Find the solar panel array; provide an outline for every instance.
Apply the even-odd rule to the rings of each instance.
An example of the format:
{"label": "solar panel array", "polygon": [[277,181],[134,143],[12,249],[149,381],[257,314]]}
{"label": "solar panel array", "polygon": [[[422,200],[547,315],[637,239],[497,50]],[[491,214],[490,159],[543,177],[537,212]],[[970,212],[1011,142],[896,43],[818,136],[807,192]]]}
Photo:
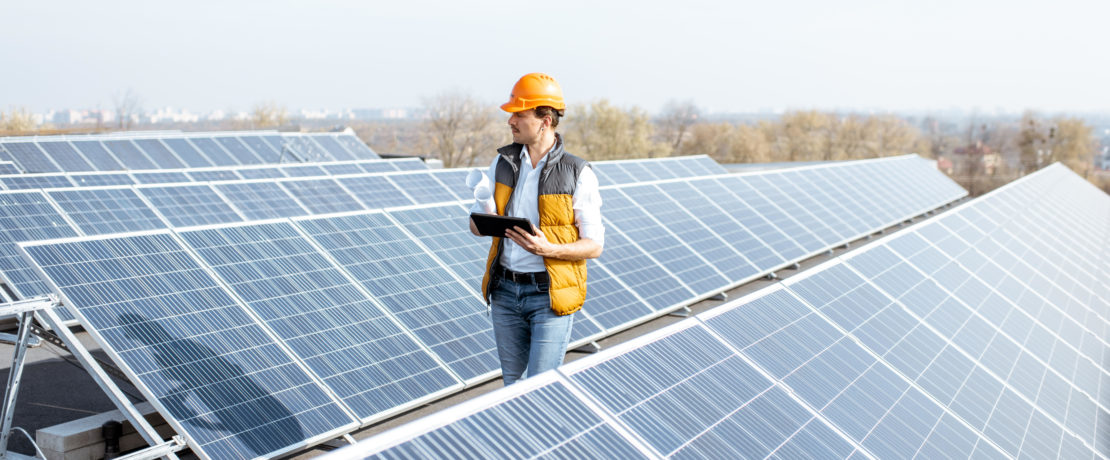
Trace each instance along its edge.
{"label": "solar panel array", "polygon": [[[1105,458],[1110,455],[1110,375],[1107,366],[1110,290],[1110,198],[1058,163],[953,210],[706,313],[536,377],[332,453],[331,458],[438,458],[498,456],[499,449],[513,449],[513,457],[532,458],[573,451],[586,458],[619,451],[621,457],[806,458]],[[556,400],[552,414],[574,414],[565,424],[549,422],[546,408]]]}
{"label": "solar panel array", "polygon": [[351,133],[284,133],[260,131],[247,133],[166,133],[158,134],[122,133],[103,135],[0,138],[0,160],[13,163],[20,173],[35,173],[192,168],[294,162],[342,161],[379,158],[373,151]]}
{"label": "solar panel array", "polygon": [[[302,207],[296,218],[258,223],[231,223],[52,242],[24,243],[28,258],[55,282],[67,305],[106,348],[115,348],[133,380],[182,432],[193,431],[192,445],[209,456],[270,452],[249,443],[257,436],[287,441],[290,450],[336,427],[322,423],[317,415],[333,407],[317,397],[321,391],[350,418],[366,424],[451,391],[494,377],[499,371],[490,327],[473,271],[483,266],[488,240],[471,237],[465,227],[465,204],[431,172],[384,174],[390,183],[399,184],[396,194],[419,200],[434,183],[453,202],[314,216],[284,185],[294,179],[214,183],[214,191],[244,217],[257,210]],[[680,202],[705,201],[701,186],[753,180],[751,175],[674,179],[649,185],[607,186],[607,256],[591,263],[590,298],[605,299],[587,305],[574,330],[577,344],[648,319],[741,282],[746,272],[718,272],[711,282],[685,275],[671,260],[703,265],[716,256],[697,251],[720,251],[731,243],[712,238],[709,243],[688,245],[672,229],[705,228],[697,235],[704,239],[709,228],[700,219],[729,217],[731,225],[742,225],[723,211],[743,201],[738,197],[714,203],[722,212],[702,216],[687,212],[666,217],[685,221],[661,224],[634,201],[637,197],[658,198],[651,188],[689,182],[695,195],[669,197]],[[168,385],[163,363],[121,352],[136,345],[126,340],[130,323],[150,324],[187,351],[202,346],[213,350],[228,324],[237,325],[236,347],[276,354],[267,361],[291,374],[278,381],[259,381],[246,374],[235,385],[284,387],[294,383],[304,400],[266,401],[284,407],[297,423],[225,426],[222,441],[207,438],[218,429],[195,422],[212,423],[212,418],[177,409],[175,405],[196,406],[185,391],[161,391]],[[794,179],[810,181],[834,168],[865,168],[883,175],[904,168],[920,182],[945,189],[946,197],[916,192],[906,204],[903,219],[961,196],[965,193],[916,156],[813,169]],[[102,226],[108,216],[119,216],[119,224],[143,221],[115,195],[93,210],[78,209],[96,218],[82,219]],[[144,195],[147,203],[163,203],[156,215],[174,215],[196,190],[174,194],[175,202]],[[221,311],[234,306],[251,326],[199,314],[202,310]],[[224,391],[240,391],[229,400],[255,393],[214,381],[205,387],[216,398]],[[254,358],[222,358],[226,369],[248,369]],[[674,285],[678,294],[662,299],[651,296],[658,285]],[[639,232],[645,224],[670,238],[646,241]],[[181,308],[178,301],[203,294],[204,302]],[[87,189],[148,192],[150,186]],[[232,412],[215,417],[254,421],[248,416]],[[183,372],[196,372],[199,361],[185,361]],[[160,264],[148,275],[141,267],[144,263]],[[644,278],[645,265],[660,279]],[[207,292],[213,285],[222,290],[220,296]],[[845,196],[860,196],[859,190],[845,190]],[[181,318],[169,316],[168,311],[184,311]],[[305,435],[293,443],[291,433]],[[277,200],[288,205],[264,205]],[[297,367],[282,367],[290,359]]]}

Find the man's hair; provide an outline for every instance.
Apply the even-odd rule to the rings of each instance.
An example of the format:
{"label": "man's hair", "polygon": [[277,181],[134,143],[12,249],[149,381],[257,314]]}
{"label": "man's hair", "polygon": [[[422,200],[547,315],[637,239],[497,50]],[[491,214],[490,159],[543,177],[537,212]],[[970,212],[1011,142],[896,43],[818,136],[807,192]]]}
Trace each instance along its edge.
{"label": "man's hair", "polygon": [[553,130],[558,125],[560,117],[563,115],[563,111],[555,109],[549,106],[539,106],[534,109],[536,118],[542,118],[546,116],[550,116],[552,120],[551,128],[552,126]]}

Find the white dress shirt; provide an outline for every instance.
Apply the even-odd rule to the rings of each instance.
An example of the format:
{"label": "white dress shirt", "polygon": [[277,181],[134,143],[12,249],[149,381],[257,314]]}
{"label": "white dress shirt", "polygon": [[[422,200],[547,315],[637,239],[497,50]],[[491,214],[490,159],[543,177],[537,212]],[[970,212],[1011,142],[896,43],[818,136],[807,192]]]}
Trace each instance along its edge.
{"label": "white dress shirt", "polygon": [[[590,166],[580,172],[572,199],[572,206],[580,238],[588,238],[603,246],[604,240],[604,228],[601,217],[600,208],[602,203],[597,177]],[[520,153],[521,165],[512,198],[511,208],[506,210],[506,215],[513,217],[522,217],[528,219],[535,227],[539,228],[538,193],[538,183],[549,155],[544,156],[533,169],[527,147],[523,146]],[[505,237],[502,255],[500,261],[502,266],[515,272],[541,272],[545,270],[542,257],[529,252]],[[487,177],[490,190],[495,190],[496,170],[500,155],[496,155],[491,163]],[[476,202],[472,208],[473,212],[486,212]]]}

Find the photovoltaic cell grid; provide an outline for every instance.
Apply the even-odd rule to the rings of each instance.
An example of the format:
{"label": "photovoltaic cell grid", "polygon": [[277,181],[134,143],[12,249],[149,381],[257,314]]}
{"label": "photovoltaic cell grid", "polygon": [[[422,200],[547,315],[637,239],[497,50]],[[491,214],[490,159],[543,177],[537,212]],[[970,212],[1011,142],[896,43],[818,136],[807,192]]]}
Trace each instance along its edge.
{"label": "photovoltaic cell grid", "polygon": [[[1030,228],[1054,242],[1096,249],[1094,260],[1105,260],[1110,229],[1110,198],[1058,164],[952,212],[727,305],[633,342],[566,365],[551,379],[568,379],[628,430],[627,439],[649,445],[656,456],[721,457],[843,458],[863,453],[878,458],[1014,458],[1096,458],[1110,453],[1106,395],[1097,393],[1110,380],[1102,363],[1083,353],[1085,343],[1102,356],[1106,343],[1088,332],[1104,329],[1107,319],[1086,313],[1105,309],[1106,301],[1091,291],[1084,302],[1066,292],[1058,299],[1076,304],[1069,314],[1043,292],[1077,277],[1065,266],[1047,263],[1033,270],[1029,256],[1044,257],[1032,248],[1037,240],[996,241]],[[433,438],[439,446],[467,445],[484,434],[483,427],[467,422],[499,413],[499,403],[474,405],[445,424],[434,416],[335,453],[336,459],[381,451],[384,458],[411,452],[440,455],[423,447]],[[544,427],[543,417],[524,417],[504,438]],[[535,390],[500,390],[522,400]],[[571,434],[547,441],[553,447]],[[507,398],[494,392],[486,399]]]}
{"label": "photovoltaic cell grid", "polygon": [[335,436],[358,425],[288,353],[167,232],[23,247],[26,254],[62,292],[67,307],[76,311],[83,325],[101,342],[112,357],[181,435],[187,436],[195,453],[206,459],[227,459],[277,455],[305,445],[308,438]]}
{"label": "photovoltaic cell grid", "polygon": [[158,186],[140,187],[136,190],[152,205],[153,209],[169,222],[173,227],[181,227],[236,222],[240,222],[245,219],[210,187],[206,185],[183,185],[179,186]]}
{"label": "photovoltaic cell grid", "polygon": [[31,266],[21,256],[16,246],[19,242],[70,237],[77,236],[78,232],[70,226],[64,218],[40,191],[21,191],[0,193],[0,272],[20,297],[30,297],[51,293],[49,286],[43,282]]}
{"label": "photovoltaic cell grid", "polygon": [[61,170],[34,142],[9,142],[2,144],[4,148],[14,161],[19,164],[22,170],[27,173],[37,173],[60,172]]}
{"label": "photovoltaic cell grid", "polygon": [[86,141],[72,141],[72,143],[97,170],[102,171],[114,171],[126,169],[113,154],[110,153],[100,141],[88,140]]}
{"label": "photovoltaic cell grid", "polygon": [[441,260],[460,278],[469,286],[477,292],[482,292],[481,284],[485,271],[485,261],[489,253],[490,240],[483,238],[476,238],[470,233],[467,223],[469,212],[458,204],[446,204],[437,206],[389,210],[388,214],[396,220],[433,254]]}
{"label": "photovoltaic cell grid", "polygon": [[260,220],[283,217],[303,216],[309,213],[290,195],[281,186],[274,182],[235,182],[214,184],[214,187],[250,220]]}
{"label": "photovoltaic cell grid", "polygon": [[428,172],[421,173],[413,173],[390,175],[386,177],[419,204],[436,203],[460,200],[449,189]]}
{"label": "photovoltaic cell grid", "polygon": [[181,232],[181,237],[263,321],[335,394],[363,420],[404,409],[434,394],[460,387],[460,383],[422,347],[408,335],[365,294],[288,222],[282,222]]}
{"label": "photovoltaic cell grid", "polygon": [[13,162],[7,161],[2,161],[0,164],[0,174],[17,174],[22,173],[16,166]]}
{"label": "photovoltaic cell grid", "polygon": [[92,171],[96,169],[93,165],[88,162],[74,147],[67,142],[61,141],[56,142],[39,142],[38,144],[54,161],[62,171],[70,172],[85,171]]}
{"label": "photovoltaic cell grid", "polygon": [[278,182],[312,214],[322,214],[369,209],[359,201],[334,180],[325,178],[325,179],[291,180],[285,180]]}
{"label": "photovoltaic cell grid", "polygon": [[469,382],[488,376],[499,369],[491,328],[482,301],[469,290],[382,213],[370,213],[345,216],[296,220],[299,226],[395,317],[464,381]]}
{"label": "photovoltaic cell grid", "polygon": [[79,189],[59,190],[47,191],[48,195],[81,230],[84,234],[93,235],[139,231],[166,228],[165,224],[151,208],[130,188],[83,188]]}
{"label": "photovoltaic cell grid", "polygon": [[6,176],[0,179],[6,189],[11,190],[18,190],[37,189],[74,187],[73,182],[66,176],[62,174],[21,174],[17,175]]}

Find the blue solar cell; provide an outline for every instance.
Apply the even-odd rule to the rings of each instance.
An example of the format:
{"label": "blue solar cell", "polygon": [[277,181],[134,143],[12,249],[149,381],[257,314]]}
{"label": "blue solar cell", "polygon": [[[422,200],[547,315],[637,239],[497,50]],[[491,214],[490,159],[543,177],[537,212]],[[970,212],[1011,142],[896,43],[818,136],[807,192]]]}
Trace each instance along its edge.
{"label": "blue solar cell", "polygon": [[[4,143],[0,143],[0,161],[7,163],[11,163],[14,161],[11,155],[6,151],[4,147]],[[17,172],[21,172],[18,169]]]}
{"label": "blue solar cell", "polygon": [[[760,194],[746,182],[735,176],[718,179],[719,184],[732,194],[733,215],[750,229],[754,226],[758,227],[763,224],[771,224],[760,230],[752,231],[770,244],[788,260],[796,260],[821,248],[823,244],[813,233],[801,226],[787,213],[775,205],[775,203]],[[753,218],[748,213],[754,213],[757,217]],[[739,206],[735,200],[740,200]],[[721,199],[728,200],[727,196]]]}
{"label": "blue solar cell", "polygon": [[238,174],[245,179],[255,179],[278,178],[288,177],[277,167],[266,167],[264,168],[243,168],[237,169]]}
{"label": "blue solar cell", "polygon": [[240,222],[244,220],[226,201],[209,186],[197,185],[146,187],[135,188],[153,207],[160,214],[173,226],[178,227],[235,222]]}
{"label": "blue solar cell", "polygon": [[485,270],[485,264],[489,251],[489,239],[476,237],[470,233],[468,223],[469,213],[459,205],[447,204],[439,206],[389,210],[388,214],[394,218],[419,241],[446,264],[451,270],[477,292],[482,292],[481,283]]}
{"label": "blue solar cell", "polygon": [[747,199],[759,204],[762,209],[757,209],[729,190],[739,182],[735,177],[731,178],[691,180],[691,184],[754,235],[769,246],[787,261],[798,260],[807,255],[807,251],[793,239],[791,235],[775,225],[775,221],[789,219],[777,208],[768,205],[765,200],[748,195]]}
{"label": "blue solar cell", "polygon": [[[425,162],[418,158],[412,158],[410,159],[401,159],[389,160],[389,163],[393,165],[397,171],[424,170],[429,169]],[[363,163],[364,169],[368,168]],[[376,172],[368,170],[367,172]]]}
{"label": "blue solar cell", "polygon": [[783,264],[787,261],[769,245],[761,240],[744,226],[707,197],[699,192],[697,187],[688,182],[671,182],[656,185],[679,203],[682,208],[698,218],[701,222],[747,258],[761,272],[770,270]]}
{"label": "blue solar cell", "polygon": [[7,189],[12,190],[32,189],[63,188],[74,187],[74,183],[64,174],[19,174],[21,175],[3,176],[0,180]]}
{"label": "blue solar cell", "polygon": [[466,184],[466,179],[471,170],[469,169],[442,169],[432,171],[431,174],[436,178],[454,194],[458,200],[473,200],[473,192]]}
{"label": "blue solar cell", "polygon": [[305,135],[289,135],[283,137],[285,148],[295,157],[291,160],[297,160],[309,162],[337,161],[318,144]]}
{"label": "blue solar cell", "polygon": [[269,145],[273,152],[277,152],[280,160],[274,160],[275,164],[290,159],[291,152],[289,152],[285,146],[285,143],[281,135],[275,134],[270,134],[268,135],[264,135],[258,136],[262,141]]}
{"label": "blue solar cell", "polygon": [[327,174],[333,176],[344,175],[361,174],[365,172],[358,164],[352,163],[324,163],[319,165]]}
{"label": "blue solar cell", "polygon": [[392,174],[387,176],[399,189],[404,190],[406,194],[419,204],[436,203],[460,200],[449,189],[438,181],[429,172],[416,172],[412,173]]}
{"label": "blue solar cell", "polygon": [[177,183],[192,182],[192,179],[183,172],[155,171],[149,171],[145,172],[134,172],[130,175],[140,184],[154,184]]}
{"label": "blue solar cell", "polygon": [[370,213],[356,215],[296,220],[298,225],[342,267],[378,300],[395,317],[464,381],[471,382],[498,372],[499,368],[492,331],[482,301],[440,265],[383,214]]}
{"label": "blue solar cell", "polygon": [[230,166],[244,164],[230,154],[218,143],[212,137],[190,137],[189,141],[201,151],[207,159],[211,162],[213,166]]}
{"label": "blue solar cell", "polygon": [[494,402],[489,407],[471,412],[457,419],[434,421],[436,426],[429,431],[419,433],[394,445],[382,445],[375,437],[351,447],[361,457],[380,459],[425,458],[455,458],[468,456],[474,458],[642,458],[643,454],[605,419],[580,400],[561,382],[555,381],[521,395]]}
{"label": "blue solar cell", "polygon": [[258,155],[262,159],[264,163],[279,163],[281,160],[281,153],[280,148],[276,148],[266,141],[260,136],[239,136],[239,139]]}
{"label": "blue solar cell", "polygon": [[[810,210],[805,206],[797,201],[797,197],[791,195],[783,191],[780,187],[785,181],[780,174],[760,175],[738,176],[739,182],[743,184],[740,189],[732,190],[742,197],[760,197],[765,203],[765,207],[775,206],[782,210],[788,218],[781,221],[775,221],[776,225],[790,235],[810,252],[818,252],[840,239],[836,233]],[[752,205],[759,210],[759,204]]]}
{"label": "blue solar cell", "polygon": [[304,446],[309,439],[326,439],[358,425],[325,390],[265,331],[169,233],[159,233],[25,247],[26,254],[59,286],[68,307],[78,311],[82,323],[175,428],[189,440],[191,448],[203,458],[233,459],[276,456]]}
{"label": "blue solar cell", "polygon": [[308,164],[306,165],[284,165],[280,167],[281,171],[288,177],[313,177],[326,176],[329,174],[317,164]]}
{"label": "blue solar cell", "polygon": [[158,166],[149,158],[131,141],[126,140],[105,140],[103,143],[112,153],[126,169],[135,170],[141,170],[158,169]]}
{"label": "blue solar cell", "polygon": [[120,163],[118,159],[104,147],[102,143],[98,141],[89,140],[87,141],[73,141],[71,142],[98,171],[114,171],[128,169]]}
{"label": "blue solar cell", "polygon": [[29,173],[40,173],[61,172],[62,170],[48,157],[46,153],[33,142],[9,142],[3,144],[4,148],[16,163],[18,163],[23,171]]}
{"label": "blue solar cell", "polygon": [[624,161],[619,164],[628,174],[632,178],[632,182],[645,182],[658,180],[665,177],[661,177],[655,174],[653,170],[642,161]]}
{"label": "blue solar cell", "polygon": [[52,291],[47,285],[20,255],[15,243],[29,241],[77,236],[78,232],[70,226],[61,213],[57,211],[40,191],[19,191],[17,192],[0,192],[0,271],[9,284],[21,298],[48,294]]}
{"label": "blue solar cell", "polygon": [[865,197],[852,194],[853,190],[842,188],[836,181],[829,167],[819,169],[810,169],[799,171],[798,175],[805,179],[795,182],[801,187],[805,188],[807,192],[823,202],[832,204],[839,216],[845,219],[856,235],[871,233],[877,228],[883,228],[889,221],[876,212],[873,203],[862,201]]}
{"label": "blue solar cell", "polygon": [[136,139],[134,141],[137,146],[144,151],[149,158],[161,169],[167,169],[184,168],[188,166],[158,139]]}
{"label": "blue solar cell", "polygon": [[256,220],[283,217],[300,216],[310,214],[288,192],[276,183],[272,182],[237,182],[233,183],[218,183],[213,185],[236,209],[250,220]]}
{"label": "blue solar cell", "polygon": [[86,171],[94,171],[97,169],[85,159],[83,155],[74,148],[69,142],[63,141],[49,142],[41,140],[38,144],[54,161],[62,170],[67,172]]}
{"label": "blue solar cell", "polygon": [[792,198],[805,209],[814,215],[817,219],[832,231],[827,235],[822,234],[823,240],[843,241],[857,238],[863,234],[871,233],[871,228],[864,228],[845,221],[849,214],[839,203],[829,198],[816,189],[806,176],[796,171],[787,171],[774,175],[767,175],[766,179]]}
{"label": "blue solar cell", "polygon": [[395,185],[383,176],[369,176],[346,177],[337,179],[342,185],[369,208],[384,208],[398,206],[404,206],[414,204],[412,200]]}
{"label": "blue solar cell", "polygon": [[308,136],[327,151],[333,159],[340,161],[344,161],[362,159],[350,152],[337,141],[335,136],[330,134],[312,134]]}
{"label": "blue solar cell", "polygon": [[329,178],[324,179],[284,180],[279,182],[291,195],[295,197],[313,214],[324,214],[368,209],[335,181]]}
{"label": "blue solar cell", "polygon": [[397,161],[389,160],[383,160],[381,161],[362,161],[355,163],[363,172],[371,173],[390,172],[400,170],[396,165],[409,163],[411,162],[398,160]]}
{"label": "blue solar cell", "polygon": [[700,171],[696,172],[685,165],[688,163],[680,158],[668,158],[660,161],[657,168],[666,169],[669,175],[679,178],[690,178],[702,175]]}
{"label": "blue solar cell", "polygon": [[[225,169],[219,169],[215,170],[203,170],[187,171],[186,175],[190,177],[193,182],[206,182],[223,181],[238,180],[242,178],[249,179],[253,179],[256,177],[248,177],[244,175],[237,174],[237,170]],[[238,172],[246,171],[248,169],[240,169]]]}
{"label": "blue solar cell", "polygon": [[653,308],[638,297],[627,287],[621,284],[611,272],[593,259],[587,262],[587,295],[583,309],[598,325],[605,329],[609,330],[622,328],[649,316],[654,312]]}
{"label": "blue solar cell", "polygon": [[702,223],[700,219],[685,209],[685,203],[705,202],[704,197],[693,192],[688,194],[670,195],[654,185],[624,186],[620,189],[633,201],[640,204],[648,213],[714,267],[727,277],[729,282],[737,282],[756,275],[760,272],[744,255],[731,246],[715,232]]}
{"label": "blue solar cell", "polygon": [[49,197],[60,206],[67,216],[87,235],[94,235],[166,228],[165,224],[149,206],[130,188],[117,187],[119,188],[84,188],[65,190],[54,190],[48,192]]}
{"label": "blue solar cell", "polygon": [[[4,162],[0,162],[0,174],[20,174],[21,172],[15,165],[15,164],[9,161]],[[2,146],[0,146],[0,149],[2,149]]]}
{"label": "blue solar cell", "polygon": [[[704,260],[693,250],[655,221],[633,201],[616,189],[603,189],[601,192],[605,210],[603,216],[607,223],[608,234],[618,230],[642,248],[692,290],[698,294],[717,292],[731,283],[711,265]],[[620,278],[622,270],[614,270]]]}
{"label": "blue solar cell", "polygon": [[214,166],[217,164],[210,160],[196,147],[185,138],[162,138],[162,142],[168,147],[190,168],[207,167]]}
{"label": "blue solar cell", "polygon": [[622,164],[613,162],[605,163],[598,162],[600,163],[592,163],[592,167],[601,175],[605,176],[610,184],[617,185],[632,183],[636,181],[622,166]]}
{"label": "blue solar cell", "polygon": [[703,175],[713,175],[726,174],[727,172],[724,167],[712,159],[706,156],[694,156],[681,159],[689,169],[696,172],[700,166]]}
{"label": "blue solar cell", "polygon": [[461,384],[423,348],[378,307],[350,280],[288,222],[198,230],[180,233],[182,238],[275,333],[361,419],[366,421],[393,413],[447,390],[460,388]]}
{"label": "blue solar cell", "polygon": [[254,164],[263,164],[268,163],[250,149],[236,137],[230,136],[221,136],[212,138],[221,146],[233,157],[237,160],[239,164],[247,165]]}
{"label": "blue solar cell", "polygon": [[360,139],[353,135],[338,134],[335,139],[349,151],[358,159],[374,159],[381,158]]}
{"label": "blue solar cell", "polygon": [[643,250],[621,234],[610,227],[606,233],[604,251],[598,262],[626,285],[656,311],[662,311],[682,305],[692,300],[696,295],[657,262],[649,257]]}
{"label": "blue solar cell", "polygon": [[128,185],[133,185],[135,182],[128,173],[104,173],[72,174],[69,175],[71,181],[76,186],[82,187],[93,186]]}

